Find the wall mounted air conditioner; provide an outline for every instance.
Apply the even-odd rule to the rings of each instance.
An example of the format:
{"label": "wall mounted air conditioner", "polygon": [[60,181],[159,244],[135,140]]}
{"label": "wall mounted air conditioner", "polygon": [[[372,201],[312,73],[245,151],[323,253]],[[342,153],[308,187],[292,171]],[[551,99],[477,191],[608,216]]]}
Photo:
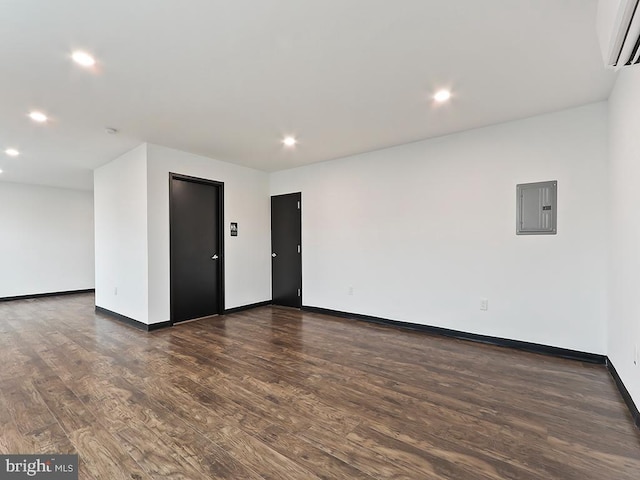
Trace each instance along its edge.
{"label": "wall mounted air conditioner", "polygon": [[640,0],[598,0],[597,28],[602,54],[606,65],[615,68],[640,64]]}

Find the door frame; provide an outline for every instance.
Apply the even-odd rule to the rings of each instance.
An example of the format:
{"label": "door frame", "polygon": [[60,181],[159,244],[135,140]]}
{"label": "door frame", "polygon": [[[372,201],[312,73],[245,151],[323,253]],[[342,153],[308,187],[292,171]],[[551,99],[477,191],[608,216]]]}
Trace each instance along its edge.
{"label": "door frame", "polygon": [[222,315],[225,310],[225,259],[224,236],[224,182],[217,181],[170,172],[169,173],[169,269],[170,291],[170,324],[174,325],[174,290],[173,286],[174,282],[172,270],[172,236],[171,232],[173,203],[174,202],[173,181],[178,180],[214,186],[218,187],[218,223],[217,227],[219,250],[218,286],[216,294],[218,295],[218,310],[217,314]]}

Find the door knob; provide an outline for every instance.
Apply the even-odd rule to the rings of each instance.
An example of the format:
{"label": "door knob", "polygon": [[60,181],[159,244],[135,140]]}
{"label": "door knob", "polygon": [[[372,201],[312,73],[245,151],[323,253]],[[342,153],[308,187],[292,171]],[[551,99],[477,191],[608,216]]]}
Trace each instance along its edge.
{"label": "door knob", "polygon": [[219,258],[217,254],[214,254],[211,258],[211,259],[216,260]]}
{"label": "door knob", "polygon": [[272,253],[272,255],[270,255],[274,258],[278,255],[276,253]]}

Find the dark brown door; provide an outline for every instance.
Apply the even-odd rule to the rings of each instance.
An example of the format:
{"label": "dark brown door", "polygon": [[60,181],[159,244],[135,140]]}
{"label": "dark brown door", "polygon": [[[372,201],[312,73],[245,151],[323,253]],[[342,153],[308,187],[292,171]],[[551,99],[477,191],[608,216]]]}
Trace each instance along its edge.
{"label": "dark brown door", "polygon": [[300,308],[302,295],[301,226],[301,193],[294,193],[285,195],[273,196],[271,200],[271,225],[272,247],[272,304]]}
{"label": "dark brown door", "polygon": [[221,183],[174,174],[170,174],[170,259],[171,319],[172,323],[224,313],[222,220],[223,216],[223,184]]}

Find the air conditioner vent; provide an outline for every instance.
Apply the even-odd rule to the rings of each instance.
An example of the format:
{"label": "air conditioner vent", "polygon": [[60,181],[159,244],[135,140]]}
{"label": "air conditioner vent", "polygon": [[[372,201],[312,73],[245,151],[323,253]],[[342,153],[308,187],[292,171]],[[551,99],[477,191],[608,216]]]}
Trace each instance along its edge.
{"label": "air conditioner vent", "polygon": [[628,7],[629,13],[625,12],[626,14],[619,33],[625,32],[621,36],[621,40],[615,45],[613,54],[617,48],[618,54],[615,62],[612,66],[622,66],[636,64],[639,62],[640,32],[640,13],[638,10],[639,0],[634,0],[628,3]]}
{"label": "air conditioner vent", "polygon": [[633,65],[640,64],[640,0],[600,0],[598,16],[598,27],[604,59],[607,66],[618,68]]}

